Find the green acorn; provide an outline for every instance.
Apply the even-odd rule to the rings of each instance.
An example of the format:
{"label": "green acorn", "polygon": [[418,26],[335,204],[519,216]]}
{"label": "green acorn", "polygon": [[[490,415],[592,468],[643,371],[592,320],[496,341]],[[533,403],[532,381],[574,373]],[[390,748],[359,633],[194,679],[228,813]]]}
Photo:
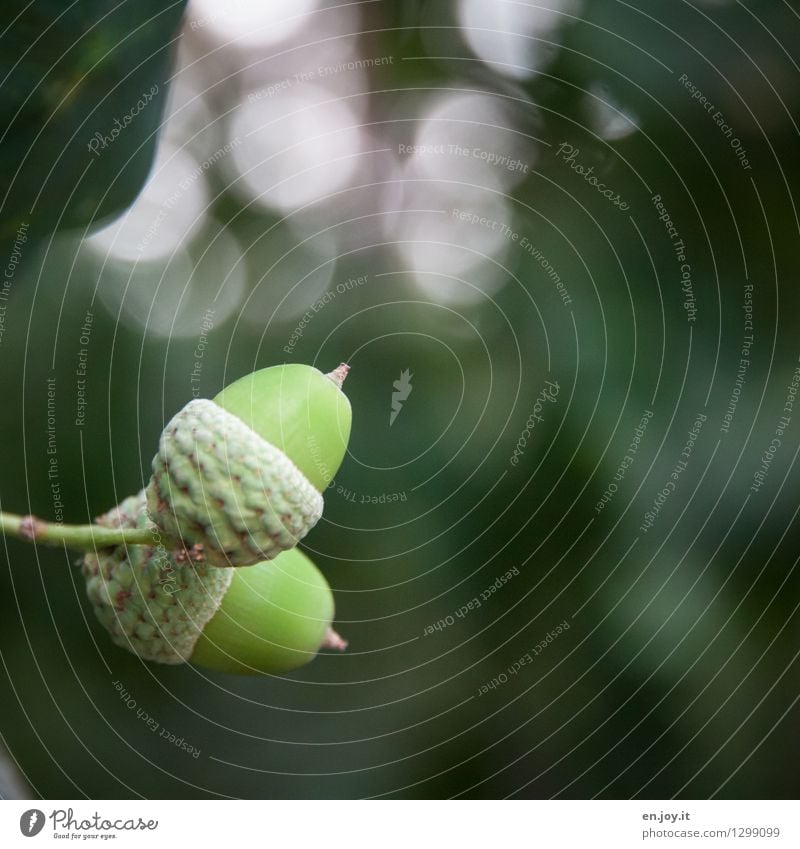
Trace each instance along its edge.
{"label": "green acorn", "polygon": [[304,553],[296,548],[282,553],[275,559],[245,568],[225,571],[234,574],[219,608],[201,632],[190,659],[192,663],[220,671],[239,674],[280,673],[300,667],[313,659],[321,648],[344,650],[347,645],[332,628],[335,609],[332,591],[323,575]]}
{"label": "green acorn", "polygon": [[163,431],[147,491],[147,508],[151,519],[167,538],[181,542],[186,549],[201,545],[206,562],[216,566],[245,566],[276,557],[279,553],[295,546],[321,517],[323,503],[321,493],[336,472],[345,454],[351,426],[351,405],[340,388],[349,368],[343,364],[328,376],[307,365],[289,364],[255,371],[225,388],[212,400],[193,400],[177,413]]}
{"label": "green acorn", "polygon": [[[204,560],[200,549],[170,551],[163,545],[122,545],[86,554],[82,565],[89,597],[96,614],[116,644],[146,660],[169,664],[190,662],[216,670],[242,674],[282,673],[306,664],[323,647],[343,649],[346,645],[331,628],[334,612],[333,596],[325,579],[308,557],[296,549],[284,552],[271,561],[239,569],[216,567]],[[99,525],[118,528],[149,527],[144,489],[98,520]]]}

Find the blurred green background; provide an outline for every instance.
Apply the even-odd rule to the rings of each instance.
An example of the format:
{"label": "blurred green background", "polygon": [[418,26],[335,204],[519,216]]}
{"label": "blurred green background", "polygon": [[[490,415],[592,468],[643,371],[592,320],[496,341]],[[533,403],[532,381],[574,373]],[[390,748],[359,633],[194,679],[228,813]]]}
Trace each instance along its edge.
{"label": "blurred green background", "polygon": [[[798,361],[798,137],[800,10],[793,2],[408,2],[236,4],[226,12],[216,0],[131,9],[98,2],[65,13],[37,0],[0,38],[5,49],[3,261],[1,356],[2,509],[55,519],[54,481],[68,522],[85,522],[144,485],[161,427],[183,404],[259,367],[287,361],[353,368],[345,386],[355,413],[350,452],[326,496],[325,517],[303,544],[335,589],[338,628],[351,647],[285,677],[254,679],[148,665],[114,647],[92,617],[73,553],[4,541],[0,596],[0,733],[35,794],[56,798],[175,797],[727,797],[792,798],[798,794],[798,471],[800,407],[785,409]],[[116,680],[157,723],[200,752],[197,758],[156,735],[118,696]],[[407,368],[414,388],[390,426],[393,384]],[[565,621],[570,624],[514,675],[507,670]],[[759,488],[753,482],[784,415],[790,416]],[[653,413],[623,475],[619,471],[645,412]],[[644,517],[669,481],[675,484],[648,528]],[[548,380],[559,384],[556,400],[537,401]],[[138,99],[155,84],[159,95],[133,115]],[[55,407],[48,410],[48,379],[55,379]],[[477,595],[480,606],[456,616]]]}

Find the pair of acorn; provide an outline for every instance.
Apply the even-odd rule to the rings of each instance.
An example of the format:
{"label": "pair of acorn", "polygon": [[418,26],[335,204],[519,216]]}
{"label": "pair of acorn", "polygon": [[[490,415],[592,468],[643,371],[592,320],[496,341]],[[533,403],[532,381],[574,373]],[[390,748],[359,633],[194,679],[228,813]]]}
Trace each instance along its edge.
{"label": "pair of acorn", "polygon": [[244,674],[277,673],[297,668],[312,659],[322,647],[343,648],[347,645],[332,629],[334,605],[330,586],[311,560],[295,547],[322,515],[322,492],[338,469],[346,451],[351,425],[351,407],[340,387],[349,368],[344,364],[326,376],[311,366],[290,364],[259,370],[232,383],[212,400],[194,399],[174,416],[162,432],[149,486],[96,521],[107,527],[152,530],[152,545],[121,544],[86,554],[83,563],[88,595],[98,618],[116,644],[150,661],[172,664],[190,662],[221,671]]}

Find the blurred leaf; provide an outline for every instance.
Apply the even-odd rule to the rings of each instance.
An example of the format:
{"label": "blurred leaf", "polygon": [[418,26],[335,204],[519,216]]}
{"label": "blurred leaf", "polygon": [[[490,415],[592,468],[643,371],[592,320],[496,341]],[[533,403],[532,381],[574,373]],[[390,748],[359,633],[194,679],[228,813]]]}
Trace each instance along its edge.
{"label": "blurred leaf", "polygon": [[36,239],[56,229],[81,226],[121,211],[133,201],[148,174],[167,93],[174,41],[186,0],[166,4],[153,0],[119,4],[106,0],[85,0],[65,6],[54,0],[14,1],[5,8],[6,28],[0,32],[0,76],[4,101],[0,154],[0,182],[4,188],[0,218],[0,242],[10,242],[21,222],[28,222]]}

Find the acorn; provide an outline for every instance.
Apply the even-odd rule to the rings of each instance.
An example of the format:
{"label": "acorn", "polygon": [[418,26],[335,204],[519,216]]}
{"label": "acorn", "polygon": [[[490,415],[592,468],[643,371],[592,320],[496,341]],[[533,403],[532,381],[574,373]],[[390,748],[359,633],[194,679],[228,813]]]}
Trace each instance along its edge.
{"label": "acorn", "polygon": [[327,376],[309,365],[289,364],[258,370],[230,384],[212,400],[192,399],[164,428],[152,466],[153,474],[146,491],[148,515],[165,537],[178,542],[186,549],[201,545],[206,562],[215,566],[246,566],[274,558],[283,551],[293,548],[319,520],[323,505],[321,493],[336,473],[345,454],[351,426],[351,405],[340,388],[349,368],[344,363]]}
{"label": "acorn", "polygon": [[295,669],[311,661],[322,648],[343,650],[348,645],[333,629],[332,624],[335,612],[333,594],[325,578],[307,555],[295,548],[282,553],[274,559],[245,568],[225,571],[233,573],[231,582],[218,609],[202,631],[195,645],[190,662],[219,671],[238,674],[281,673]]}
{"label": "acorn", "polygon": [[[98,619],[116,644],[146,660],[169,664],[194,663],[214,670],[242,674],[272,674],[290,671],[310,661],[322,647],[343,649],[347,644],[333,631],[334,600],[327,581],[308,557],[295,548],[272,559],[241,569],[214,566],[205,560],[201,549],[169,551],[163,544],[113,547],[84,555],[83,568],[88,595]],[[128,528],[149,526],[144,489],[98,520],[99,525]]]}

